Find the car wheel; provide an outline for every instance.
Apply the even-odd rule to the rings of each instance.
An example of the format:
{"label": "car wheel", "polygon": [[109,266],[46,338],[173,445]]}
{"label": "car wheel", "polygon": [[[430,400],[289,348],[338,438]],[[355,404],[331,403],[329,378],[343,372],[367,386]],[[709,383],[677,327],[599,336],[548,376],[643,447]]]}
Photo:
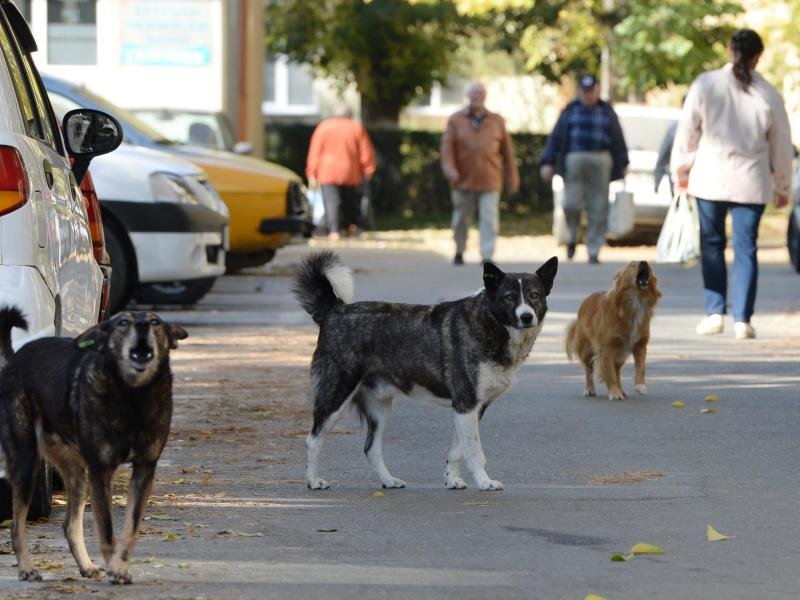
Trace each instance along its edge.
{"label": "car wheel", "polygon": [[275,255],[275,250],[271,249],[261,251],[248,253],[234,253],[228,252],[226,255],[226,268],[228,272],[235,272],[245,268],[258,267],[271,261]]}
{"label": "car wheel", "polygon": [[137,301],[142,303],[163,304],[194,304],[207,294],[213,287],[216,277],[210,277],[201,279],[182,281],[142,284],[138,285],[134,295]]}
{"label": "car wheel", "polygon": [[799,208],[795,208],[790,215],[787,236],[787,244],[789,252],[791,264],[793,265],[796,271],[800,272],[800,224],[797,217]]}
{"label": "car wheel", "polygon": [[53,490],[52,481],[52,467],[45,459],[35,481],[33,495],[28,514],[28,520],[34,520],[49,517],[52,509],[52,494]]}
{"label": "car wheel", "polygon": [[122,309],[130,300],[132,296],[132,268],[130,256],[119,232],[113,227],[107,226],[104,222],[104,231],[106,246],[111,263],[110,293],[109,298],[108,315],[110,316]]}

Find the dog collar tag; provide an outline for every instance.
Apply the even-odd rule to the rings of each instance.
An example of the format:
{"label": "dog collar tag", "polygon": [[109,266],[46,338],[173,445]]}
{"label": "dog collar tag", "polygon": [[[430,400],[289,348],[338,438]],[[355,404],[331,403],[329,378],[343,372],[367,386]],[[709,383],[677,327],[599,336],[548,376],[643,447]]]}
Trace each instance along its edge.
{"label": "dog collar tag", "polygon": [[89,339],[85,340],[83,340],[78,343],[78,348],[82,350],[84,350],[91,347],[95,345],[95,340]]}

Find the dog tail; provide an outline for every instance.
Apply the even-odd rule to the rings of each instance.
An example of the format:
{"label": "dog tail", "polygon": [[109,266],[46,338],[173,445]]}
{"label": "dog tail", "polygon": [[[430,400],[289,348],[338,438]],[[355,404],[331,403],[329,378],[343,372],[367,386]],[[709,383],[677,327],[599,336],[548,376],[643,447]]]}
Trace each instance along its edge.
{"label": "dog tail", "polygon": [[317,324],[321,324],[331,309],[338,305],[351,302],[353,297],[353,278],[351,270],[331,251],[314,252],[306,257],[295,278],[292,291],[305,311],[309,313]]}
{"label": "dog tail", "polygon": [[567,328],[565,342],[565,349],[568,358],[571,362],[576,354],[577,332],[577,321],[573,321]]}
{"label": "dog tail", "polygon": [[18,308],[6,306],[0,309],[0,367],[4,366],[14,353],[11,340],[11,332],[14,327],[28,331],[28,323],[23,314]]}

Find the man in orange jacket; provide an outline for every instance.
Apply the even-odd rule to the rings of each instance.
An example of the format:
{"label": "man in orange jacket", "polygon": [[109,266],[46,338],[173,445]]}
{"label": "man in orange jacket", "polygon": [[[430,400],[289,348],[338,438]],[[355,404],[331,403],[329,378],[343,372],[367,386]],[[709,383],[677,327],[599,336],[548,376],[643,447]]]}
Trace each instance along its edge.
{"label": "man in orange jacket", "polygon": [[348,236],[356,234],[361,220],[358,187],[375,172],[375,163],[373,146],[367,132],[361,124],[353,120],[349,109],[340,109],[335,116],[322,121],[313,132],[307,157],[306,174],[310,187],[321,185],[329,240],[339,240],[339,231],[343,229]]}
{"label": "man in orange jacket", "polygon": [[466,245],[468,228],[477,207],[479,214],[480,250],[483,262],[491,261],[499,229],[499,200],[504,181],[509,193],[516,193],[519,188],[519,175],[509,133],[506,129],[503,117],[486,109],[484,104],[486,97],[485,87],[480,82],[471,82],[466,92],[469,102],[466,107],[450,117],[441,143],[441,162],[443,171],[451,186],[453,210],[452,224],[456,249],[454,264],[463,264],[463,255]]}

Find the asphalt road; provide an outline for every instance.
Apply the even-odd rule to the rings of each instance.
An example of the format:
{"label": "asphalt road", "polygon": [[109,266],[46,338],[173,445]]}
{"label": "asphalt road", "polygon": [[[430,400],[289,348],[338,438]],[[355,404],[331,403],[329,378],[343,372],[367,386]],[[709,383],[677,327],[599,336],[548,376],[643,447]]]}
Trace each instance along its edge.
{"label": "asphalt road", "polygon": [[[192,517],[212,528],[257,533],[229,543],[207,534],[170,544],[145,535],[135,554],[149,558],[133,564],[135,584],[124,589],[79,583],[59,531],[60,507],[50,524],[36,526],[67,566],[41,587],[15,582],[13,556],[0,556],[0,596],[33,597],[71,593],[89,597],[260,598],[508,598],[581,599],[592,593],[609,599],[784,599],[800,597],[798,491],[800,456],[800,279],[781,258],[762,265],[754,340],[734,341],[731,322],[723,335],[700,339],[693,330],[702,313],[700,268],[656,266],[664,296],[656,311],[648,354],[648,396],[635,395],[630,363],[623,372],[628,401],[609,402],[601,384],[598,398],[582,397],[583,375],[578,364],[566,362],[562,334],[584,296],[609,287],[612,273],[629,259],[652,258],[652,248],[606,250],[601,266],[561,262],[542,334],[510,391],[489,409],[480,429],[490,475],[506,484],[504,492],[448,491],[443,486],[444,461],[454,427],[448,410],[398,402],[385,439],[386,465],[409,486],[373,495],[379,489],[362,454],[363,436],[356,417],[345,416],[323,450],[320,475],[333,483],[329,491],[310,492],[302,485],[304,458],[302,434],[274,436],[282,461],[240,466],[243,483],[232,478],[226,490],[239,502],[198,503]],[[278,331],[285,341],[314,332],[313,324],[289,295],[289,274],[309,248],[297,245],[285,249],[267,269],[222,279],[196,309],[163,311],[172,320],[223,338],[248,328],[266,333]],[[339,245],[340,254],[355,271],[355,298],[428,303],[463,297],[481,286],[479,265],[452,266],[441,245],[356,243]],[[505,245],[497,263],[512,271],[535,269],[552,254],[546,243],[518,248]],[[626,552],[638,541],[658,545],[665,553],[612,563],[611,555]],[[223,436],[214,439],[214,454],[235,456],[243,449]],[[279,387],[302,370],[267,363]],[[167,449],[164,470],[177,469],[184,454]],[[731,538],[720,542],[706,541],[708,524]],[[191,394],[181,394],[182,378],[176,381],[177,402],[192,403]],[[714,405],[703,401],[709,393],[720,397]],[[147,510],[179,511],[178,505]],[[98,554],[90,534],[90,554]]]}

